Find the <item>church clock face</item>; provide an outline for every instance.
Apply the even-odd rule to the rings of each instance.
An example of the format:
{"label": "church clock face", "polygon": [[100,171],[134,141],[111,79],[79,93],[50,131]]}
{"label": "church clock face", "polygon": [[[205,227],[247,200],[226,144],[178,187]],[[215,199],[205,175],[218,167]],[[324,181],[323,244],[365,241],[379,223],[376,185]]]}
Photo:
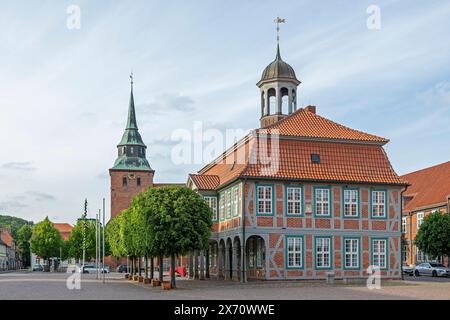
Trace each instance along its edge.
{"label": "church clock face", "polygon": [[135,179],[135,174],[133,173],[129,173],[128,176],[129,179]]}

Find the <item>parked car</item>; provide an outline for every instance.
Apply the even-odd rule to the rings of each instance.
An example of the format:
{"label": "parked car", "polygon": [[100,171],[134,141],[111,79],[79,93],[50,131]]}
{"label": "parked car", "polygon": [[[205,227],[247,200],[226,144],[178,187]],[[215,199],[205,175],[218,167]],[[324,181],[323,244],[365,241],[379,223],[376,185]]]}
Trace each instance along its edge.
{"label": "parked car", "polygon": [[33,265],[32,271],[35,272],[40,272],[44,271],[44,269],[42,265],[35,265],[34,267]]}
{"label": "parked car", "polygon": [[447,277],[450,275],[449,268],[448,268],[443,265],[439,263],[436,263],[431,262],[427,263],[422,263],[414,267],[414,274],[415,276],[419,276],[426,275],[436,277]]}
{"label": "parked car", "polygon": [[81,270],[82,273],[87,273],[91,274],[91,273],[95,274],[97,271],[97,269],[95,265],[86,265],[82,266],[80,270]]}
{"label": "parked car", "polygon": [[407,275],[412,276],[414,275],[414,271],[413,267],[407,265],[403,265],[402,267],[403,273]]}
{"label": "parked car", "polygon": [[110,273],[110,269],[109,266],[105,266],[104,268],[100,268],[100,272],[103,273]]}
{"label": "parked car", "polygon": [[126,273],[128,272],[127,265],[120,265],[116,268],[116,272],[122,273]]}

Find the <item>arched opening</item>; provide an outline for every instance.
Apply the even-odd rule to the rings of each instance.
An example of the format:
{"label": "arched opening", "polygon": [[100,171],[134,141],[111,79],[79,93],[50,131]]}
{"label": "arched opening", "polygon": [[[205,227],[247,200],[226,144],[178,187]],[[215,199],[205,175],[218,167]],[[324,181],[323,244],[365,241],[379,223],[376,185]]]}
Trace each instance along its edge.
{"label": "arched opening", "polygon": [[263,238],[255,235],[248,238],[246,242],[247,279],[264,279],[265,277],[266,251],[265,253],[265,242]]}
{"label": "arched opening", "polygon": [[286,88],[284,87],[280,89],[281,101],[281,113],[284,114],[288,114],[290,110],[289,105],[289,90]]}
{"label": "arched opening", "polygon": [[265,95],[263,90],[261,93],[261,117],[262,117],[266,114],[265,111],[266,113],[265,106]]}
{"label": "arched opening", "polygon": [[234,268],[233,266],[234,273],[233,278],[239,280],[239,282],[242,278],[241,259],[241,243],[240,238],[236,236],[234,239],[233,243],[233,247],[234,259],[233,258],[234,264]]}
{"label": "arched opening", "polygon": [[296,111],[297,109],[297,102],[296,91],[297,90],[293,89],[291,95],[292,93],[292,103],[293,111]]}
{"label": "arched opening", "polygon": [[226,278],[231,279],[233,279],[233,248],[232,241],[229,237],[227,240],[226,247],[226,265],[225,270],[226,274]]}
{"label": "arched opening", "polygon": [[277,106],[276,105],[276,91],[274,88],[270,88],[267,92],[268,92],[268,100],[269,98],[268,105],[268,110],[266,110],[266,115],[270,115],[271,113],[275,113],[276,111]]}

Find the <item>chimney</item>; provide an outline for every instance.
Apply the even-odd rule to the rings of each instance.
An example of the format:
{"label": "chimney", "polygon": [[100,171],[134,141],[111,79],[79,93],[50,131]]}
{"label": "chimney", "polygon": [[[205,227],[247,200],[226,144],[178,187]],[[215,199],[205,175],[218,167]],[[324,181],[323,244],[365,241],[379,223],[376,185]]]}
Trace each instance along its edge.
{"label": "chimney", "polygon": [[305,110],[310,112],[314,114],[316,114],[316,106],[310,105],[309,105],[305,107]]}

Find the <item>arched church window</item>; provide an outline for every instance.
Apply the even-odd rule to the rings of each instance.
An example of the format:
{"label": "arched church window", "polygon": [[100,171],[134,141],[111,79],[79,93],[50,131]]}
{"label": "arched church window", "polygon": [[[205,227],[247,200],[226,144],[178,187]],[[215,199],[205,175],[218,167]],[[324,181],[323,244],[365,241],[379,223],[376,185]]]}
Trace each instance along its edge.
{"label": "arched church window", "polygon": [[122,183],[124,187],[127,186],[127,177],[123,177]]}

